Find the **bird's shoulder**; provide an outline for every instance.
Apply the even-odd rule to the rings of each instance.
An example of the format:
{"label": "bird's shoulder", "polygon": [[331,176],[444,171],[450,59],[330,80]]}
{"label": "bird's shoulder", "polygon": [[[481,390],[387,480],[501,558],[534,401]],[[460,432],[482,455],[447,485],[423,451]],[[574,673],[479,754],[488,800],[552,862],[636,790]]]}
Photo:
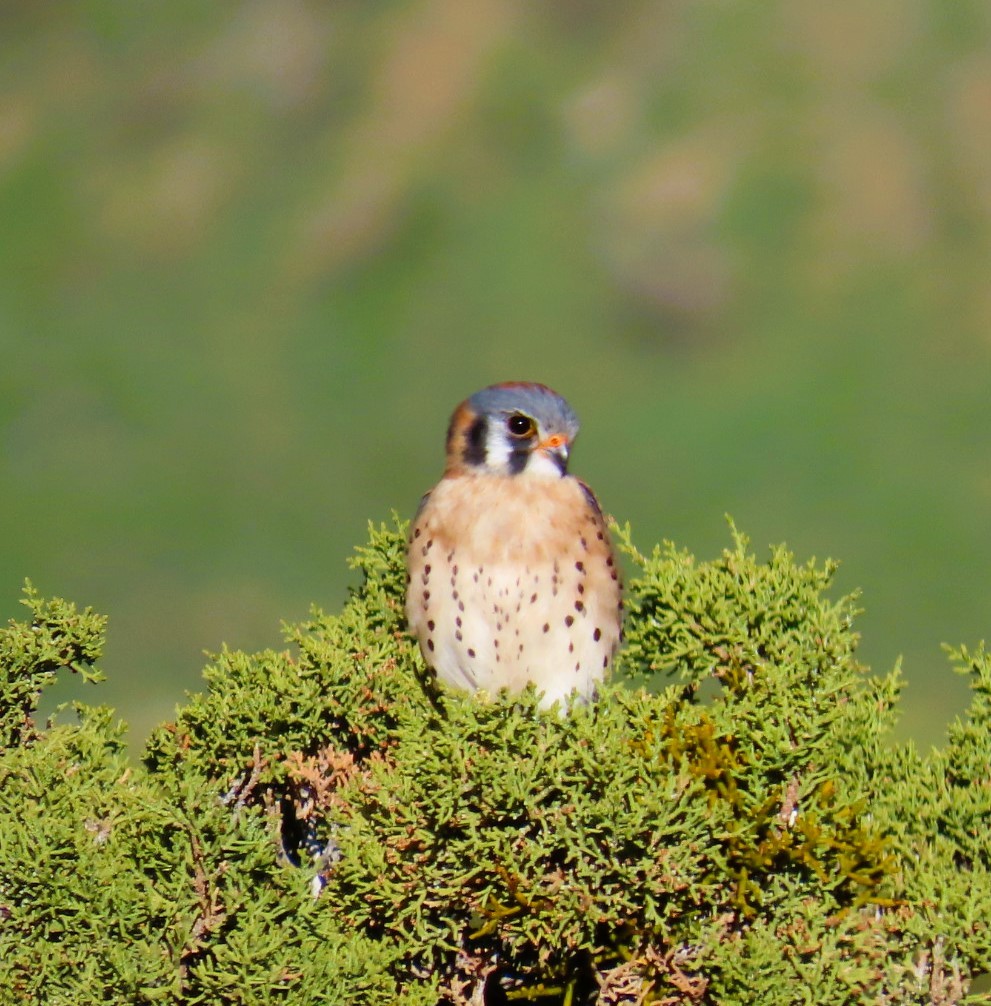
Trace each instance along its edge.
{"label": "bird's shoulder", "polygon": [[575,479],[582,493],[587,504],[596,517],[604,522],[605,518],[600,505],[592,489],[583,480]]}

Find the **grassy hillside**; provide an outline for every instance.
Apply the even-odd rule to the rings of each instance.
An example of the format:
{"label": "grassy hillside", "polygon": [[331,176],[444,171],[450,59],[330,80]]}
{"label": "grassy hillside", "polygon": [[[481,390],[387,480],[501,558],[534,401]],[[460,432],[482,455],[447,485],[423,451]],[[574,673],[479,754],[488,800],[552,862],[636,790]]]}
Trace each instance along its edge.
{"label": "grassy hillside", "polygon": [[21,578],[111,613],[105,696],[144,734],[198,679],[202,649],[277,643],[279,618],[300,618],[311,601],[335,608],[344,594],[345,558],[368,520],[411,511],[439,472],[444,424],[454,403],[493,379],[542,379],[567,395],[585,423],[573,466],[647,542],[666,536],[704,557],[721,548],[728,511],[759,545],[786,540],[798,555],[841,558],[840,589],[864,588],[863,657],[884,672],[902,652],[909,686],[903,730],[932,741],[966,697],[937,647],[988,635],[991,556],[988,375],[991,350],[991,14],[980,0],[764,4],[651,3],[526,5],[502,0],[319,4],[273,0],[230,7],[179,3],[152,8],[98,0],[79,5],[19,4],[0,14],[5,57],[0,62],[0,439],[0,610],[14,615]]}

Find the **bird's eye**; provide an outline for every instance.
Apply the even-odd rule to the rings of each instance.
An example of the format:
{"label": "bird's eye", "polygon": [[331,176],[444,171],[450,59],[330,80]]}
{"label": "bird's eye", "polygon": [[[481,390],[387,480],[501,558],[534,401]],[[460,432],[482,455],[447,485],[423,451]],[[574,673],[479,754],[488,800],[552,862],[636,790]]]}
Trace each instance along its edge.
{"label": "bird's eye", "polygon": [[510,433],[515,437],[523,438],[533,435],[534,431],[534,425],[532,420],[527,416],[520,414],[515,414],[509,417],[507,424]]}

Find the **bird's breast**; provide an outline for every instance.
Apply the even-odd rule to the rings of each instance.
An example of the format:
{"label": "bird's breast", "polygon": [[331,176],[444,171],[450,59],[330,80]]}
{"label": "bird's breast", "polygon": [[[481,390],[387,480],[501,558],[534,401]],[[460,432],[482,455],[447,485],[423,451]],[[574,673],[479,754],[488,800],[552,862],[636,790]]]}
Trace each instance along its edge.
{"label": "bird's breast", "polygon": [[444,479],[431,494],[426,508],[429,526],[439,540],[456,546],[481,549],[491,561],[515,561],[524,556],[541,562],[559,553],[563,544],[578,536],[589,509],[576,479],[558,479],[491,476]]}
{"label": "bird's breast", "polygon": [[599,513],[577,480],[461,476],[444,480],[433,490],[414,522],[410,543],[407,614],[425,657],[441,679],[458,687],[494,692],[504,687],[516,691],[532,681],[550,703],[576,690],[587,697],[602,676],[618,644],[620,628],[620,586],[608,536]]}

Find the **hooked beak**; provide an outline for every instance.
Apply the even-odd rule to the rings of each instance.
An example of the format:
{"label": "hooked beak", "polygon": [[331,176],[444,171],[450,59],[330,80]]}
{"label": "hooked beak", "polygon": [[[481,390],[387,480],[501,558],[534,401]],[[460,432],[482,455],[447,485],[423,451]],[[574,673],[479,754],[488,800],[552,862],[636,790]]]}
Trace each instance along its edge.
{"label": "hooked beak", "polygon": [[555,434],[538,443],[537,449],[547,454],[560,471],[563,476],[566,472],[570,446],[568,439],[562,434]]}

